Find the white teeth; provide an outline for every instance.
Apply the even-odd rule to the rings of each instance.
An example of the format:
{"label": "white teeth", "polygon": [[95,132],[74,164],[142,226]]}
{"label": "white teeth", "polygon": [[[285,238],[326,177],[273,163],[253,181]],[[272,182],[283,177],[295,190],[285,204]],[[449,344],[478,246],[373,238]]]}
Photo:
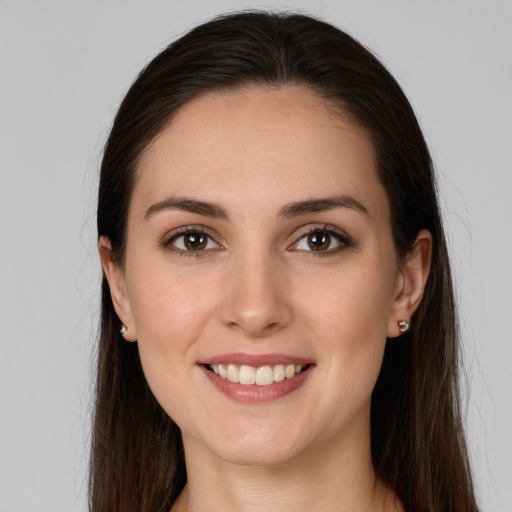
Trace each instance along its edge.
{"label": "white teeth", "polygon": [[256,371],[253,367],[244,365],[243,364],[240,368],[239,375],[239,382],[242,384],[248,385],[256,383],[257,379],[256,375]]}
{"label": "white teeth", "polygon": [[284,365],[276,365],[274,368],[274,380],[277,382],[283,381],[285,377],[285,369]]}
{"label": "white teeth", "polygon": [[233,364],[229,364],[227,370],[227,380],[234,383],[238,383],[239,381],[239,369]]}
{"label": "white teeth", "polygon": [[245,385],[253,385],[266,386],[276,382],[282,382],[285,378],[289,379],[302,372],[308,365],[298,365],[290,364],[286,365],[280,364],[273,366],[262,366],[257,368],[246,365],[224,364],[213,364],[209,367],[214,373],[222,378],[234,383],[239,383]]}
{"label": "white teeth", "polygon": [[285,374],[286,378],[292,378],[295,374],[295,365],[291,364],[289,365],[287,365],[285,369]]}
{"label": "white teeth", "polygon": [[273,369],[269,366],[264,366],[257,369],[256,375],[256,385],[269,385],[273,383],[274,379],[274,373]]}

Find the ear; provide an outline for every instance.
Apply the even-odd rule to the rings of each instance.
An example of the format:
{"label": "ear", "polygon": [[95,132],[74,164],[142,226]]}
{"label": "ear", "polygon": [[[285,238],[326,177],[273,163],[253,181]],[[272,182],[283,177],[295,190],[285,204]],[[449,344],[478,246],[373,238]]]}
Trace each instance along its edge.
{"label": "ear", "polygon": [[128,341],[134,341],[137,339],[135,329],[129,298],[126,289],[124,270],[118,264],[115,260],[112,250],[111,243],[107,236],[99,236],[98,249],[104,274],[108,282],[112,301],[117,315],[122,323],[126,327],[126,331],[122,336]]}
{"label": "ear", "polygon": [[412,316],[421,303],[430,269],[432,249],[432,236],[429,230],[421,230],[418,234],[411,250],[406,254],[398,275],[394,300],[388,326],[388,337],[393,338],[401,335],[403,331],[401,331],[398,322],[404,320],[410,322]]}

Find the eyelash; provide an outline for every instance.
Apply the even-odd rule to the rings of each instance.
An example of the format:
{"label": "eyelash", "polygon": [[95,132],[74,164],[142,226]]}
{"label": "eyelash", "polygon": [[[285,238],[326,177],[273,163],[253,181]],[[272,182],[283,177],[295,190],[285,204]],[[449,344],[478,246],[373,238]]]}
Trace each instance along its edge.
{"label": "eyelash", "polygon": [[[190,257],[206,257],[211,250],[219,250],[224,247],[215,241],[202,227],[187,226],[174,232],[163,240],[162,245],[164,248],[170,250],[179,256]],[[312,234],[320,233],[324,233],[338,241],[340,245],[333,249],[329,249],[325,251],[303,251],[309,253],[315,257],[324,257],[337,254],[347,248],[355,247],[354,241],[349,235],[332,226],[326,225],[322,226],[315,226],[301,233],[297,240],[287,249],[294,251],[301,251],[295,247],[305,238]],[[204,235],[219,247],[216,249],[190,250],[180,249],[173,245],[177,239],[192,234]]]}
{"label": "eyelash", "polygon": [[299,249],[294,249],[303,239],[313,234],[323,233],[328,235],[338,241],[340,245],[333,249],[329,249],[325,251],[304,251],[315,257],[325,257],[338,254],[345,249],[348,248],[354,247],[354,240],[347,234],[332,226],[326,225],[321,226],[314,226],[301,233],[297,241],[290,246],[291,250],[301,250]]}
{"label": "eyelash", "polygon": [[223,248],[222,245],[217,243],[212,236],[207,233],[203,227],[186,226],[188,227],[180,228],[178,231],[174,232],[163,240],[162,244],[164,248],[170,250],[179,256],[190,257],[204,257],[213,249],[201,250],[186,250],[178,248],[173,245],[178,239],[185,236],[194,234],[203,235],[218,246],[217,250]]}

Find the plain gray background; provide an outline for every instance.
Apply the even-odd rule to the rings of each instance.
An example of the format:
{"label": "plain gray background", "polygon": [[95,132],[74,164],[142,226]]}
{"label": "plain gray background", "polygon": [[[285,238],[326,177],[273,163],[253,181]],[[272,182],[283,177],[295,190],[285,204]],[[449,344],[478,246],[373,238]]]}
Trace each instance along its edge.
{"label": "plain gray background", "polygon": [[469,384],[466,426],[481,507],[484,512],[512,512],[512,378],[511,314],[512,262],[512,2],[508,0],[453,1],[363,0],[300,1],[256,3],[223,0],[190,2],[160,1],[46,1],[0,0],[0,475],[0,512],[37,511],[85,511],[91,386],[91,363],[97,323],[100,269],[95,247],[95,199],[101,150],[117,105],[138,70],[168,42],[201,21],[221,12],[248,7],[286,8],[311,12],[349,31],[379,55],[411,98],[430,145],[439,173],[441,197],[458,285],[466,371]]}

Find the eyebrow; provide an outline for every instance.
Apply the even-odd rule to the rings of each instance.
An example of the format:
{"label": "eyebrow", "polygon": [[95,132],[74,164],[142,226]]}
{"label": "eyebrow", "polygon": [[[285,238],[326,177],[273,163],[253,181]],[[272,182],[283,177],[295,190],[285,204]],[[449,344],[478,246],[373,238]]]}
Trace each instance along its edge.
{"label": "eyebrow", "polygon": [[[349,208],[361,212],[369,217],[369,212],[365,206],[351,196],[342,195],[324,198],[315,198],[291,203],[283,207],[279,212],[278,217],[282,219],[297,217],[305,214],[323,212],[338,208]],[[223,220],[229,220],[230,216],[227,209],[217,204],[185,197],[170,197],[162,201],[156,203],[149,207],[145,212],[144,219],[147,220],[160,212],[170,210],[179,210],[206,216]]]}
{"label": "eyebrow", "polygon": [[212,203],[184,197],[170,197],[154,204],[146,210],[144,217],[145,221],[149,219],[157,213],[168,210],[179,210],[224,220],[229,220],[229,213],[225,208],[219,205]]}
{"label": "eyebrow", "polygon": [[357,200],[350,196],[344,195],[325,198],[311,199],[295,202],[285,206],[280,210],[279,215],[280,218],[290,218],[311,213],[323,212],[338,208],[347,208],[358,211],[369,217],[369,213],[366,207]]}

